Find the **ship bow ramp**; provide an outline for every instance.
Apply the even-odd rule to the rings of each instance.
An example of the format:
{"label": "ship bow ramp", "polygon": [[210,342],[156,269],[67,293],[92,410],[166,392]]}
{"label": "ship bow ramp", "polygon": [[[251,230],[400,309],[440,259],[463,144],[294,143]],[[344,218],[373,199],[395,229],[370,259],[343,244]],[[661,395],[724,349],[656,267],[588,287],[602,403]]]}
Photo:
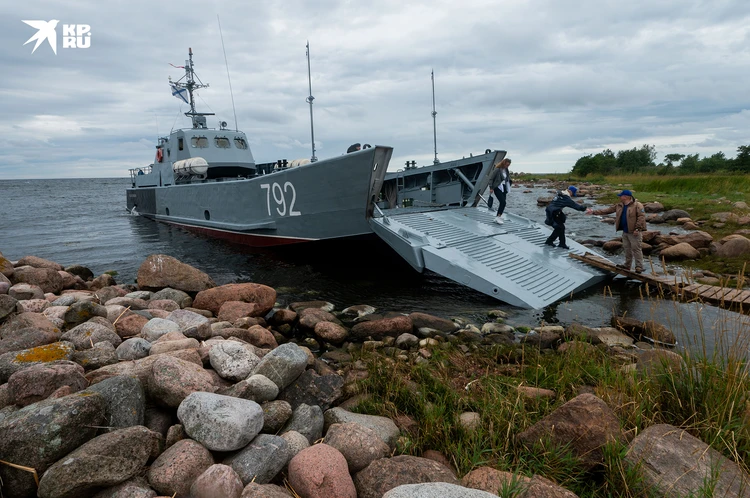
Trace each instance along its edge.
{"label": "ship bow ramp", "polygon": [[584,264],[568,256],[570,252],[583,255],[587,250],[584,246],[568,239],[569,251],[543,244],[552,230],[525,218],[507,213],[504,225],[495,224],[495,214],[482,207],[464,207],[444,210],[394,209],[385,211],[382,216],[369,219],[373,231],[419,271],[427,269],[512,305],[525,308],[539,309],[604,280],[608,273]]}

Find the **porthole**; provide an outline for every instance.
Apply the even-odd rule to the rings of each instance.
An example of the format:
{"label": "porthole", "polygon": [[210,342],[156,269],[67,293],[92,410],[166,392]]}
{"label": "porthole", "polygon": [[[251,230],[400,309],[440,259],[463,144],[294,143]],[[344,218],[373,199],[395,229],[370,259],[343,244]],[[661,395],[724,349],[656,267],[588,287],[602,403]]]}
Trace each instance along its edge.
{"label": "porthole", "polygon": [[207,210],[204,211],[204,216],[205,220],[210,220],[210,212]]}

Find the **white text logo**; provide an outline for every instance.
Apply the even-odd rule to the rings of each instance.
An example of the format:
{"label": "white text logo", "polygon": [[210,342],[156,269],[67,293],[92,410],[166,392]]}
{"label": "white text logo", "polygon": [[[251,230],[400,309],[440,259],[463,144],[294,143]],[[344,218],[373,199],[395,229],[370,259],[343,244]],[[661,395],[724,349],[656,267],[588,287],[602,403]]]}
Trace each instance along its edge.
{"label": "white text logo", "polygon": [[[21,21],[37,30],[37,33],[27,40],[24,45],[36,40],[36,44],[32,50],[32,55],[46,39],[55,54],[57,53],[57,35],[56,30],[59,20],[53,20],[48,21],[32,20],[28,20]],[[62,38],[62,48],[89,48],[91,44],[91,32],[90,25],[84,24],[63,24],[62,29],[63,33]]]}

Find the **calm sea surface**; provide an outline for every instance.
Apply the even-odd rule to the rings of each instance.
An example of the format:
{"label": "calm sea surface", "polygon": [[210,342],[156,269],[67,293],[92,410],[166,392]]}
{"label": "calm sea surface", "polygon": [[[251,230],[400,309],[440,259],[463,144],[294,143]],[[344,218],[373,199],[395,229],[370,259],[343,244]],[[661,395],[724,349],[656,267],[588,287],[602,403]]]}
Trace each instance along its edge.
{"label": "calm sea surface", "polygon": [[[607,325],[613,312],[644,319],[654,319],[677,330],[695,333],[702,326],[710,336],[718,328],[748,326],[743,317],[706,307],[677,304],[663,305],[641,297],[638,283],[618,279],[605,286],[596,286],[570,300],[552,305],[542,310],[524,310],[511,307],[431,273],[417,274],[382,242],[291,246],[280,249],[255,249],[213,240],[170,226],[128,214],[125,208],[125,189],[130,185],[127,178],[104,179],[0,180],[0,250],[10,261],[32,254],[64,265],[81,264],[89,267],[96,274],[115,269],[117,283],[134,283],[139,265],[149,254],[164,253],[207,272],[218,284],[253,281],[275,287],[282,303],[321,298],[334,303],[338,309],[357,304],[369,304],[383,311],[421,311],[447,317],[461,316],[481,324],[490,309],[503,309],[511,314],[510,324],[535,326],[541,322],[568,324],[574,321],[592,326]],[[576,213],[569,215],[568,234],[579,240],[586,238],[612,239],[615,229],[595,218]],[[536,206],[537,196],[548,195],[546,189],[534,188],[531,194],[515,188],[508,198],[507,210],[541,222],[545,212]],[[622,255],[610,258],[620,263]]]}

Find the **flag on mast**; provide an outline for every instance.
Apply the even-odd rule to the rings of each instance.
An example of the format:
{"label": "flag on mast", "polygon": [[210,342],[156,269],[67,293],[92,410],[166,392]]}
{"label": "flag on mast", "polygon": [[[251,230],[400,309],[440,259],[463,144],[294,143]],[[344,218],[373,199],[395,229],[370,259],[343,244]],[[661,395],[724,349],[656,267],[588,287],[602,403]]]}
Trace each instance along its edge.
{"label": "flag on mast", "polygon": [[172,91],[172,95],[177,98],[180,99],[186,103],[189,103],[187,98],[186,97],[187,93],[187,89],[178,87],[175,83],[170,83],[170,84]]}

